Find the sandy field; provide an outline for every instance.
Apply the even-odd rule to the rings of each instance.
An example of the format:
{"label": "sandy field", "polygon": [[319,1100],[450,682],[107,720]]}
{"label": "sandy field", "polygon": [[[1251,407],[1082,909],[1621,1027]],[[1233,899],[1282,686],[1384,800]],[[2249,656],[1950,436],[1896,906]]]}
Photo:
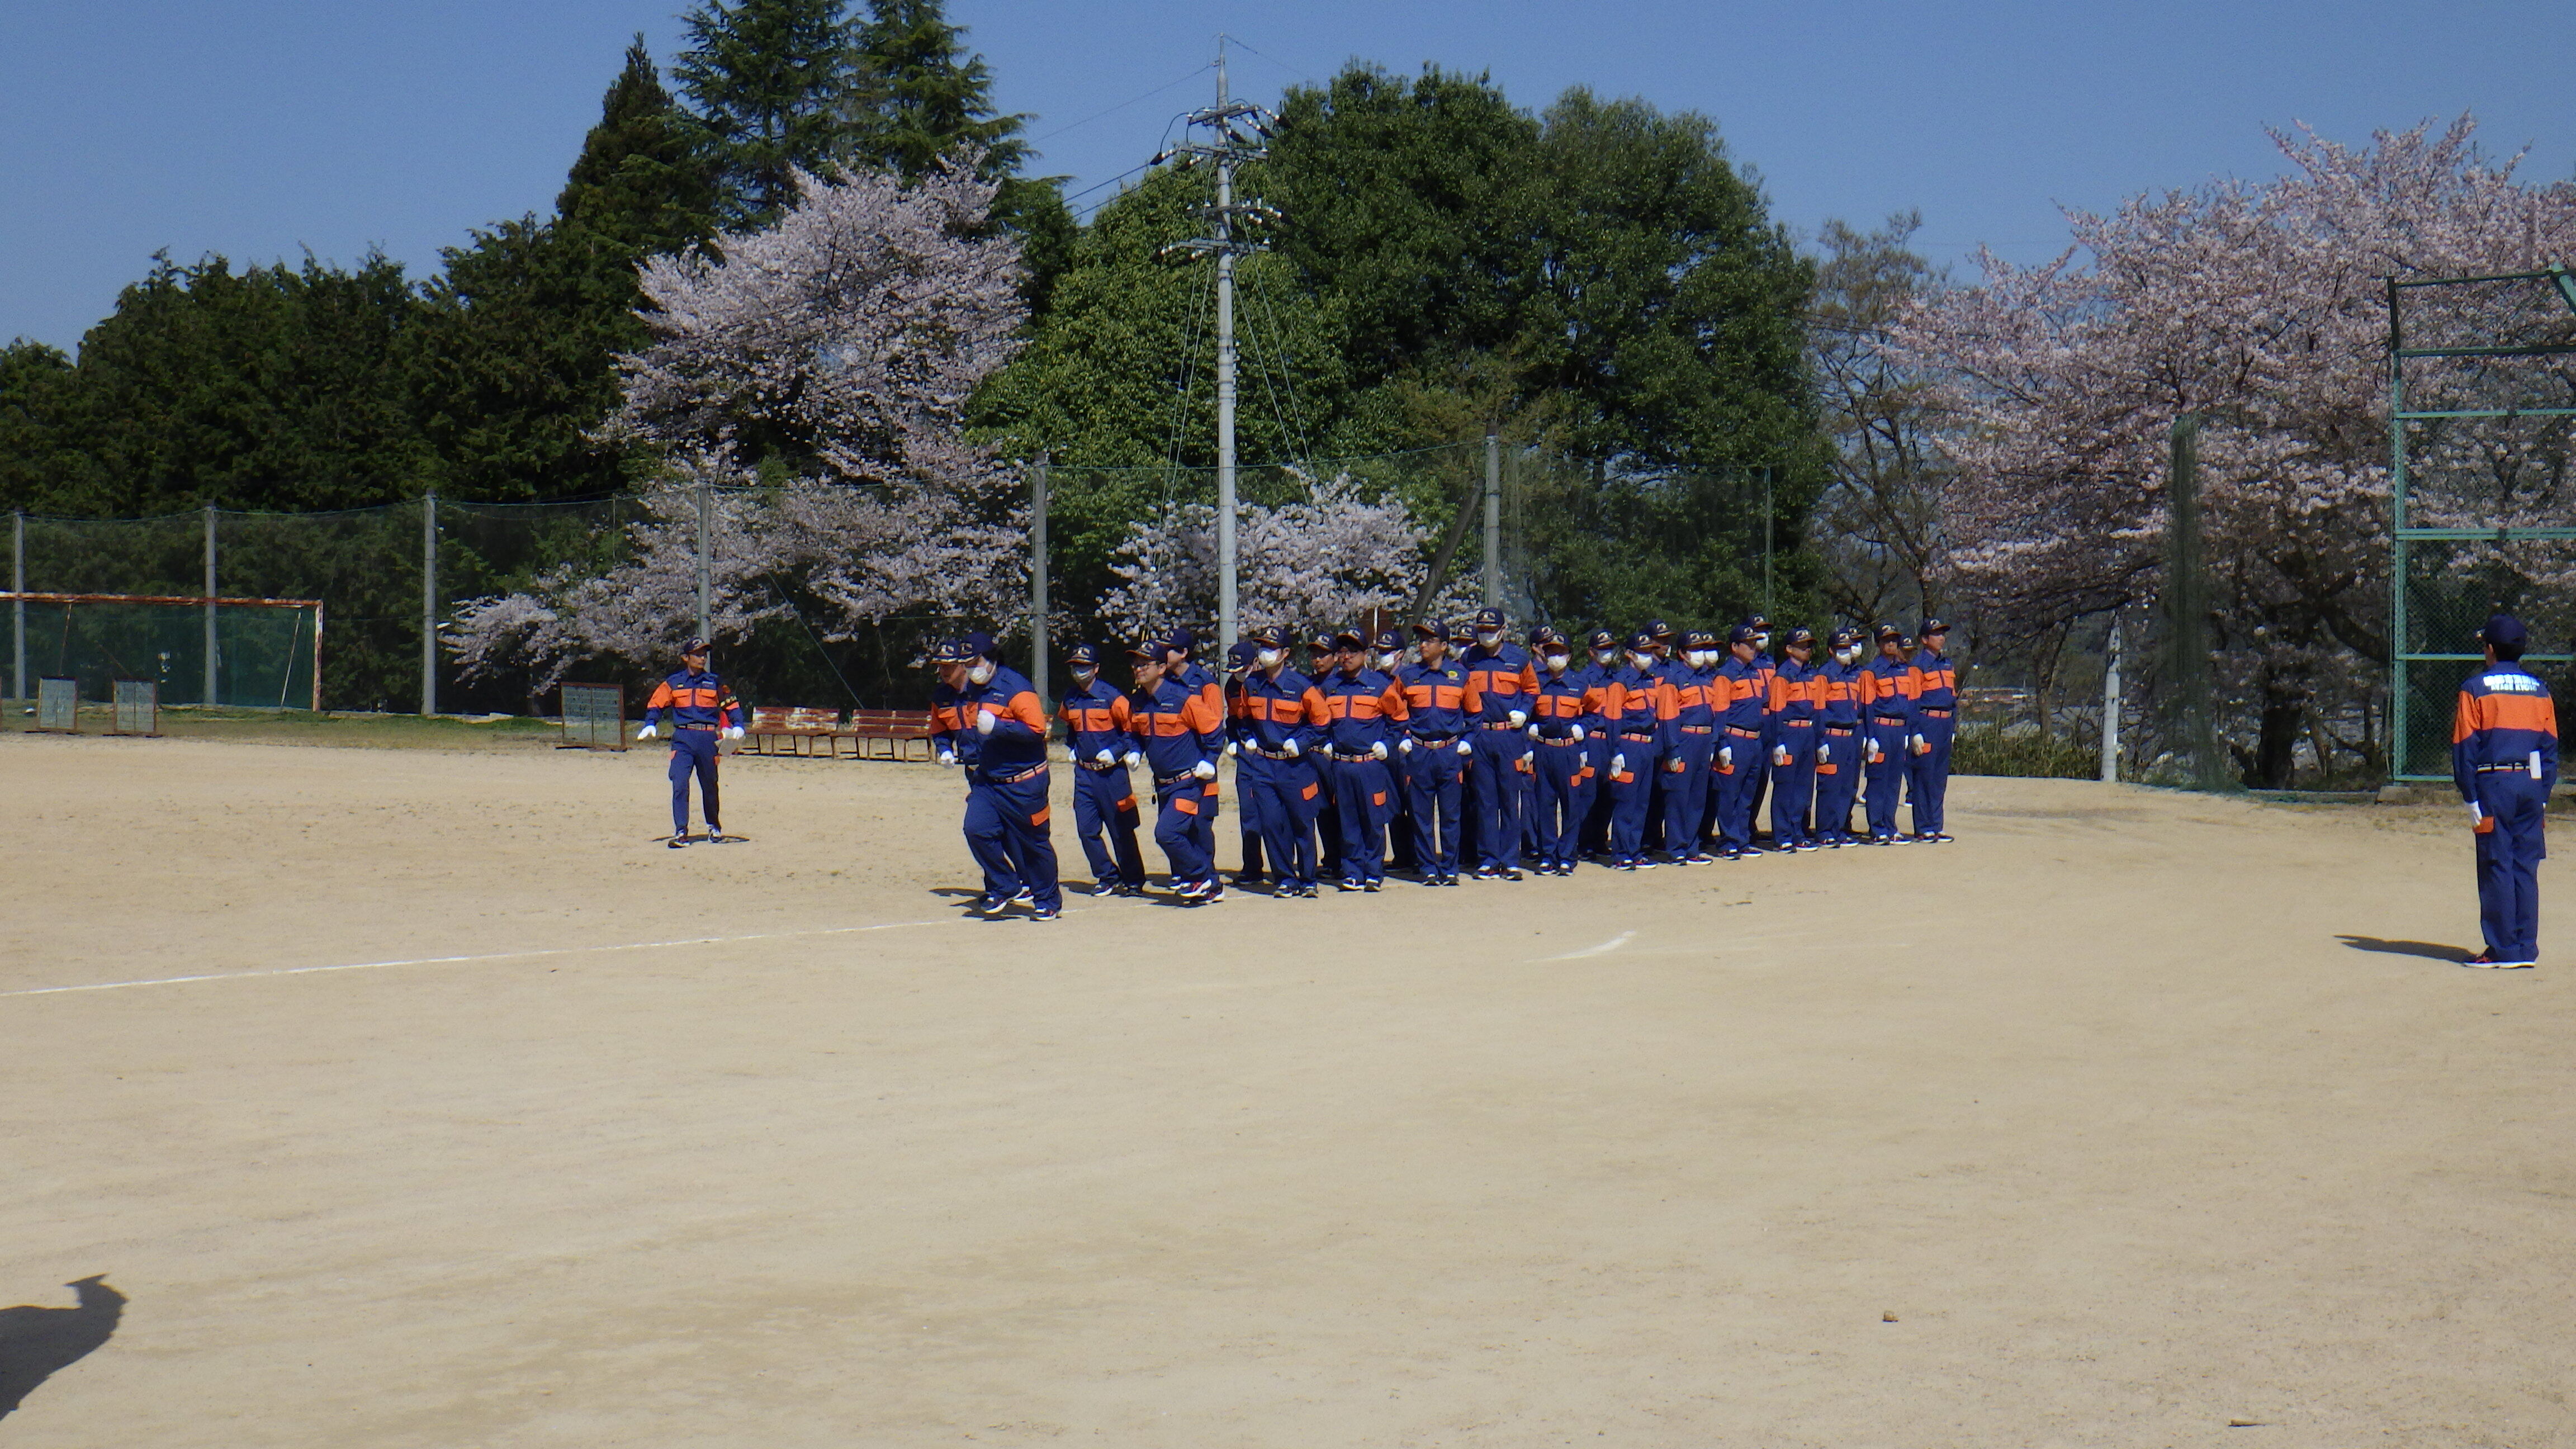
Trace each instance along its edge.
{"label": "sandy field", "polygon": [[[2541,970],[2479,973],[2450,964],[2478,944],[2466,825],[2445,808],[2271,806],[2084,783],[1960,780],[1951,807],[1960,844],[1291,902],[1239,896],[1212,910],[1077,898],[1063,921],[967,921],[957,780],[930,767],[742,759],[727,765],[729,848],[668,851],[659,753],[379,750],[11,735],[0,740],[11,811],[0,944],[1,1112],[0,1445],[99,1446],[1397,1446],[2576,1445],[2576,1129],[2568,927],[2545,925]],[[2564,858],[2543,873],[2553,921],[2576,905]]]}

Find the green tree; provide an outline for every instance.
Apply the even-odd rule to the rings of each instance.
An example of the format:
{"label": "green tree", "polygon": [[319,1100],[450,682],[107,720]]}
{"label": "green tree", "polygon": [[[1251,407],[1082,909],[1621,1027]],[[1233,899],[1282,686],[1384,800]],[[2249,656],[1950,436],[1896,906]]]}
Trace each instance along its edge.
{"label": "green tree", "polygon": [[74,398],[75,374],[71,360],[58,349],[20,337],[0,350],[0,509],[53,513],[73,512],[94,496],[95,482],[88,459],[73,445],[67,412]]}
{"label": "green tree", "polygon": [[672,69],[694,109],[694,119],[716,168],[723,217],[728,227],[754,226],[774,217],[796,198],[791,169],[819,170],[835,159],[848,127],[854,61],[845,0],[701,0],[681,18],[689,40]]}
{"label": "green tree", "polygon": [[440,455],[439,486],[452,495],[498,502],[612,493],[627,481],[620,453],[588,436],[619,399],[614,355],[644,346],[636,268],[646,257],[706,242],[713,234],[713,185],[639,35],[630,47],[548,222],[527,217],[474,232],[467,247],[446,249],[443,273],[424,287],[425,315],[414,352],[414,386],[422,431]]}

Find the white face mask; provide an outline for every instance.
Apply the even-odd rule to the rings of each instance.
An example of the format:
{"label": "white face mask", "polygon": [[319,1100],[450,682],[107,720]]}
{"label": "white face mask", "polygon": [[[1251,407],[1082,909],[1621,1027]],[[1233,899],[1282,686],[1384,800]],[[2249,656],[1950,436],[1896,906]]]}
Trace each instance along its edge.
{"label": "white face mask", "polygon": [[1551,674],[1562,674],[1570,664],[1570,655],[1552,653],[1544,656],[1545,666]]}
{"label": "white face mask", "polygon": [[1256,660],[1258,667],[1264,670],[1272,669],[1281,666],[1286,654],[1281,650],[1269,649],[1259,652]]}
{"label": "white face mask", "polygon": [[1654,663],[1653,655],[1641,652],[1632,652],[1629,656],[1632,667],[1641,671],[1651,669]]}
{"label": "white face mask", "polygon": [[1498,645],[1502,638],[1501,631],[1479,630],[1474,636],[1479,646],[1490,649]]}
{"label": "white face mask", "polygon": [[1618,652],[1614,649],[1600,649],[1592,652],[1595,663],[1604,667],[1609,667],[1615,663]]}
{"label": "white face mask", "polygon": [[1841,663],[1847,666],[1856,664],[1861,656],[1861,650],[1855,645],[1837,651],[1834,657]]}
{"label": "white face mask", "polygon": [[968,677],[971,683],[980,686],[990,682],[996,671],[996,666],[990,661],[978,660],[969,668]]}
{"label": "white face mask", "polygon": [[1097,678],[1098,670],[1088,667],[1078,666],[1071,669],[1072,677],[1079,688],[1088,689]]}
{"label": "white face mask", "polygon": [[1771,636],[1767,632],[1756,634],[1753,641],[1758,651],[1766,651],[1770,648]]}

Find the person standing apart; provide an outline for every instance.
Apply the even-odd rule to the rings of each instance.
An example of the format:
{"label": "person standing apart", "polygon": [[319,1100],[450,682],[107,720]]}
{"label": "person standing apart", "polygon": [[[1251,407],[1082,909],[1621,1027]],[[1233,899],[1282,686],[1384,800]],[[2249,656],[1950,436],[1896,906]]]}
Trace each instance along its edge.
{"label": "person standing apart", "polygon": [[1464,714],[1466,673],[1450,656],[1444,628],[1434,620],[1414,624],[1417,641],[1417,662],[1400,665],[1393,675],[1406,700],[1407,712],[1403,736],[1397,741],[1397,765],[1422,883],[1430,887],[1456,886],[1461,838],[1461,812],[1468,755],[1473,749]]}
{"label": "person standing apart", "polygon": [[1499,609],[1487,608],[1474,616],[1474,643],[1464,659],[1467,681],[1463,699],[1464,714],[1473,727],[1475,769],[1468,784],[1476,817],[1477,878],[1518,880],[1522,825],[1532,778],[1526,729],[1529,699],[1538,687],[1535,668],[1526,652],[1503,638],[1504,617]]}
{"label": "person standing apart", "polygon": [[1572,875],[1589,800],[1586,787],[1591,777],[1590,744],[1600,730],[1600,691],[1589,684],[1583,672],[1573,669],[1571,646],[1553,628],[1542,628],[1531,635],[1539,666],[1539,687],[1532,700],[1533,718],[1528,730],[1534,742],[1534,793],[1532,806],[1538,849],[1533,868],[1540,874]]}
{"label": "person standing apart", "polygon": [[1166,635],[1146,640],[1130,651],[1135,667],[1136,691],[1130,702],[1131,740],[1130,765],[1144,764],[1156,794],[1159,812],[1153,838],[1165,853],[1178,899],[1191,906],[1222,902],[1223,892],[1207,842],[1214,835],[1203,823],[1218,811],[1217,764],[1225,740],[1221,701],[1183,683],[1174,654],[1186,660],[1186,651]]}
{"label": "person standing apart", "polygon": [[655,739],[668,714],[672,751],[668,772],[674,828],[668,846],[677,849],[688,844],[689,784],[692,774],[698,779],[707,844],[728,843],[719,826],[719,741],[743,738],[740,706],[709,667],[709,641],[693,637],[681,649],[681,668],[665,677],[651,697],[637,740]]}
{"label": "person standing apart", "polygon": [[986,878],[985,896],[976,904],[985,914],[997,913],[1018,900],[1030,901],[1035,919],[1054,920],[1061,911],[1057,864],[1050,837],[1048,722],[1029,679],[995,661],[991,636],[978,631],[954,647],[943,671],[955,714],[976,737],[963,833]]}
{"label": "person standing apart", "polygon": [[1236,787],[1238,800],[1247,817],[1257,812],[1275,883],[1273,894],[1283,898],[1312,898],[1318,895],[1314,827],[1324,797],[1316,772],[1316,756],[1330,718],[1322,696],[1304,675],[1288,667],[1288,635],[1276,626],[1256,630],[1250,641],[1256,652],[1238,694]]}
{"label": "person standing apart", "polygon": [[1384,883],[1384,828],[1392,813],[1395,785],[1387,763],[1392,756],[1393,725],[1401,725],[1408,717],[1405,696],[1395,681],[1370,666],[1370,641],[1355,630],[1335,636],[1339,652],[1336,672],[1317,685],[1328,714],[1327,753],[1342,832],[1340,889],[1377,893]]}
{"label": "person standing apart", "polygon": [[1837,630],[1830,638],[1831,657],[1818,670],[1815,682],[1818,729],[1815,770],[1817,840],[1836,850],[1852,843],[1851,814],[1861,777],[1862,749],[1859,740],[1860,636],[1855,630]]}
{"label": "person standing apart", "polygon": [[1094,896],[1141,894],[1145,877],[1138,841],[1140,815],[1125,757],[1130,750],[1131,717],[1126,694],[1099,677],[1100,656],[1097,647],[1083,643],[1069,652],[1068,663],[1073,685],[1060,702],[1069,756],[1076,768],[1074,801],[1076,830],[1095,882]]}
{"label": "person standing apart", "polygon": [[2552,699],[2544,683],[2519,665],[2528,640],[2525,625],[2509,614],[2491,616],[2476,636],[2484,648],[2485,667],[2462,684],[2454,714],[2453,779],[2467,806],[2473,831],[2484,950],[2464,965],[2515,970],[2535,966],[2537,958],[2537,865],[2545,856],[2545,807],[2558,773],[2558,736]]}
{"label": "person standing apart", "polygon": [[1654,863],[1646,854],[1645,827],[1652,808],[1657,766],[1665,746],[1665,727],[1678,711],[1671,684],[1657,673],[1651,634],[1641,630],[1630,637],[1624,663],[1612,670],[1602,688],[1601,720],[1611,739],[1607,786],[1613,804],[1608,848],[1610,868],[1626,871],[1652,868]]}
{"label": "person standing apart", "polygon": [[1817,673],[1811,665],[1815,641],[1812,631],[1798,626],[1789,631],[1769,689],[1774,738],[1769,755],[1772,769],[1772,823],[1777,849],[1811,853],[1821,848],[1808,819],[1814,792],[1817,742]]}
{"label": "person standing apart", "polygon": [[1926,843],[1951,843],[1955,838],[1946,832],[1944,806],[1955,732],[1957,700],[1956,668],[1945,652],[1947,625],[1937,618],[1927,618],[1920,631],[1921,648],[1911,662],[1915,684],[1915,750],[1909,758],[1909,787],[1915,840]]}
{"label": "person standing apart", "polygon": [[1915,676],[1907,658],[1903,633],[1891,624],[1881,624],[1875,634],[1879,655],[1861,670],[1859,680],[1860,712],[1864,721],[1864,737],[1868,844],[1879,846],[1910,843],[1911,838],[1896,831],[1897,800],[1905,785],[1915,723],[1913,716]]}

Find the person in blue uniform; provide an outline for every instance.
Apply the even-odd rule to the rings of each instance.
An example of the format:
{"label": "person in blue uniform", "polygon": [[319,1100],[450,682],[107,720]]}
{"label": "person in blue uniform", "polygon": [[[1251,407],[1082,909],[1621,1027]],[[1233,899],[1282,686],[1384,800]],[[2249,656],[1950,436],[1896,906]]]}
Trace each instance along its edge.
{"label": "person in blue uniform", "polygon": [[1776,742],[1776,722],[1770,703],[1772,684],[1778,666],[1772,650],[1773,637],[1770,621],[1760,612],[1747,617],[1743,624],[1753,630],[1755,647],[1754,665],[1763,702],[1760,746],[1749,782],[1749,807],[1756,836],[1763,836],[1761,807],[1767,797],[1773,747]]}
{"label": "person in blue uniform", "polygon": [[[1319,749],[1312,763],[1323,794],[1318,823],[1319,875],[1325,879],[1339,880],[1342,836],[1334,793],[1335,783],[1333,773]],[[1339,654],[1333,630],[1318,630],[1306,642],[1308,661],[1304,671],[1310,682],[1319,682],[1331,676],[1338,668]]]}
{"label": "person in blue uniform", "polygon": [[1811,853],[1821,848],[1809,824],[1816,775],[1818,673],[1812,666],[1815,638],[1810,630],[1799,626],[1788,631],[1770,688],[1772,799],[1772,818],[1775,849]]}
{"label": "person in blue uniform", "polygon": [[698,780],[707,844],[728,843],[719,825],[719,741],[742,738],[741,707],[709,667],[709,643],[694,637],[681,648],[681,668],[666,676],[650,698],[638,740],[655,739],[667,717],[672,750],[668,773],[674,829],[668,846],[679,849],[688,843],[689,785],[692,775]]}
{"label": "person in blue uniform", "polygon": [[1866,783],[1865,808],[1869,845],[1909,844],[1912,837],[1899,833],[1896,826],[1899,797],[1905,786],[1915,724],[1913,715],[1915,680],[1901,629],[1882,623],[1874,634],[1879,655],[1861,669],[1858,682]]}
{"label": "person in blue uniform", "polygon": [[1601,729],[1599,690],[1587,683],[1587,672],[1574,668],[1571,644],[1553,628],[1540,628],[1531,635],[1540,675],[1528,730],[1533,742],[1535,788],[1532,811],[1538,841],[1533,867],[1539,874],[1569,876],[1574,872],[1580,837],[1589,803],[1590,747]]}
{"label": "person in blue uniform", "polygon": [[1469,780],[1470,803],[1476,817],[1476,879],[1522,879],[1519,863],[1522,829],[1531,780],[1528,737],[1528,697],[1537,687],[1535,668],[1525,650],[1503,638],[1504,618],[1499,609],[1487,608],[1473,618],[1474,643],[1462,660],[1467,676],[1462,708],[1472,729],[1474,767]]}
{"label": "person in blue uniform", "polygon": [[1820,844],[1836,850],[1853,843],[1851,815],[1861,777],[1863,751],[1860,742],[1859,683],[1860,635],[1846,628],[1830,636],[1830,658],[1817,670],[1816,834]]}
{"label": "person in blue uniform", "polygon": [[1055,920],[1062,909],[1056,862],[1050,836],[1048,722],[1030,680],[996,661],[991,636],[978,632],[951,647],[941,669],[953,719],[974,738],[964,836],[985,876],[986,889],[976,906],[989,915],[1026,900],[1037,920]]}
{"label": "person in blue uniform", "polygon": [[1215,699],[1179,677],[1188,652],[1167,635],[1145,640],[1129,652],[1135,667],[1135,690],[1130,700],[1131,742],[1129,764],[1145,766],[1159,804],[1154,839],[1166,855],[1175,894],[1186,905],[1221,903],[1224,892],[1206,841],[1214,837],[1204,823],[1218,812],[1217,764],[1224,742],[1222,692]]}
{"label": "person in blue uniform", "polygon": [[1675,713],[1667,732],[1669,744],[1656,777],[1663,846],[1669,862],[1679,867],[1709,863],[1714,858],[1702,847],[1702,831],[1710,816],[1708,796],[1715,776],[1720,681],[1718,643],[1713,634],[1695,630],[1684,634],[1682,652],[1663,667],[1662,676],[1673,690]]}
{"label": "person in blue uniform", "polygon": [[1283,898],[1312,898],[1318,895],[1314,824],[1324,801],[1315,763],[1329,718],[1323,698],[1308,678],[1288,665],[1289,641],[1286,631],[1274,626],[1254,631],[1252,666],[1242,680],[1234,726],[1237,746],[1236,791],[1240,807],[1249,815],[1257,811],[1275,883],[1273,894]]}
{"label": "person in blue uniform", "polygon": [[[1205,698],[1220,720],[1224,719],[1227,706],[1222,679],[1194,659],[1195,635],[1187,627],[1174,627],[1167,632],[1167,673],[1189,689]],[[1202,847],[1212,863],[1216,857],[1215,813],[1211,811],[1197,821]]]}
{"label": "person in blue uniform", "polygon": [[[1676,633],[1665,620],[1650,619],[1640,630],[1650,638],[1648,672],[1656,678],[1674,686],[1677,700],[1684,679],[1676,675],[1687,668],[1676,649]],[[1651,774],[1650,783],[1656,792],[1657,804],[1650,806],[1642,835],[1642,851],[1649,857],[1663,852],[1666,847],[1664,813],[1660,806],[1666,786],[1670,749],[1667,743],[1659,748],[1657,769]]]}
{"label": "person in blue uniform", "polygon": [[1768,765],[1763,726],[1768,712],[1767,679],[1759,664],[1758,633],[1749,621],[1730,630],[1726,657],[1719,670],[1726,702],[1720,707],[1717,766],[1719,778],[1719,858],[1739,861],[1764,854],[1752,841],[1757,785]]}
{"label": "person in blue uniform", "polygon": [[1248,635],[1228,647],[1223,693],[1227,738],[1223,753],[1237,762],[1236,798],[1238,807],[1239,867],[1233,883],[1240,889],[1261,885],[1265,878],[1264,843],[1267,835],[1261,813],[1263,797],[1244,785],[1242,757],[1246,722],[1243,688],[1260,648]]}
{"label": "person in blue uniform", "polygon": [[[1581,857],[1607,861],[1612,804],[1608,781],[1608,765],[1612,751],[1610,733],[1604,729],[1594,731],[1586,742],[1591,778],[1586,784],[1587,802],[1579,848]],[[1618,638],[1607,629],[1594,629],[1585,638],[1586,659],[1574,665],[1586,687],[1599,693],[1622,664]]]}
{"label": "person in blue uniform", "polygon": [[1641,630],[1630,637],[1621,665],[1609,671],[1601,686],[1600,719],[1611,743],[1605,783],[1613,804],[1607,855],[1610,868],[1627,872],[1653,867],[1645,846],[1645,827],[1652,808],[1655,773],[1666,745],[1666,726],[1677,712],[1672,687],[1657,671],[1651,634]]}
{"label": "person in blue uniform", "polygon": [[1406,698],[1407,710],[1396,761],[1422,884],[1428,887],[1455,887],[1460,857],[1461,813],[1468,756],[1472,748],[1463,711],[1466,678],[1464,668],[1450,656],[1444,627],[1435,620],[1415,623],[1417,659],[1394,670],[1394,679]]}
{"label": "person in blue uniform", "polygon": [[1915,749],[1908,759],[1908,781],[1915,841],[1928,843],[1951,843],[1955,838],[1946,832],[1944,806],[1955,732],[1957,697],[1956,668],[1945,652],[1947,624],[1936,618],[1925,620],[1919,632],[1921,647],[1910,662],[1914,680]]}
{"label": "person in blue uniform", "polygon": [[1336,635],[1337,668],[1316,685],[1330,718],[1325,737],[1327,768],[1334,776],[1334,797],[1342,829],[1340,889],[1347,891],[1380,891],[1384,881],[1384,827],[1392,813],[1395,784],[1387,763],[1394,755],[1392,741],[1408,713],[1404,694],[1394,680],[1371,666],[1370,640],[1355,630]]}
{"label": "person in blue uniform", "polygon": [[2528,968],[2537,964],[2537,865],[2545,856],[2544,811],[2558,773],[2558,738],[2553,701],[2545,684],[2519,665],[2528,641],[2525,626],[2515,617],[2501,613],[2489,618],[2479,632],[2486,665],[2463,683],[2456,703],[2452,760],[2454,781],[2466,805],[2472,827],[2484,950],[2465,964],[2485,968]]}
{"label": "person in blue uniform", "polygon": [[1076,830],[1095,882],[1093,896],[1141,894],[1146,879],[1138,842],[1140,815],[1125,757],[1130,749],[1130,713],[1126,694],[1099,676],[1100,650],[1085,643],[1072,649],[1067,658],[1073,686],[1059,701],[1069,757],[1076,769],[1074,799]]}

